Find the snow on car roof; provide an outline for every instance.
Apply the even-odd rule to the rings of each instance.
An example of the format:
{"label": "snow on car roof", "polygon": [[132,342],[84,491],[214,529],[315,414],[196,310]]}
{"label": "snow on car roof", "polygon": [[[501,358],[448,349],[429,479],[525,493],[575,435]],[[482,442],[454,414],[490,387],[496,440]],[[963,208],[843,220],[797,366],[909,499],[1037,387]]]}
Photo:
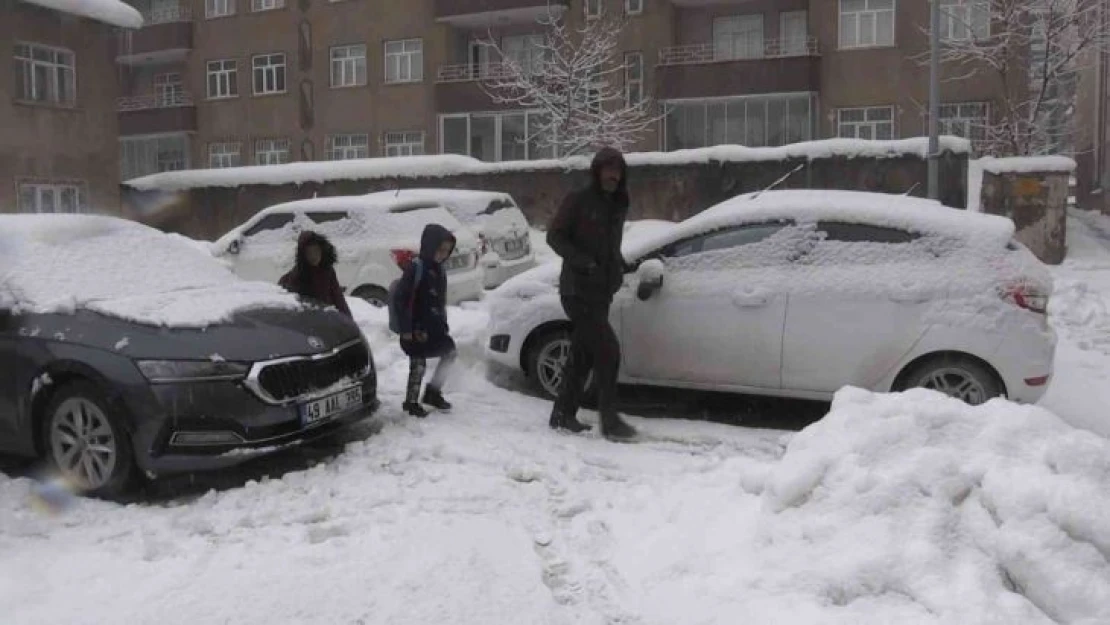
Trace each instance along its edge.
{"label": "snow on car roof", "polygon": [[61,12],[88,18],[122,28],[139,28],[143,26],[143,19],[139,11],[125,3],[117,0],[22,0],[25,2]]}
{"label": "snow on car roof", "polygon": [[38,313],[69,313],[81,308],[142,323],[180,327],[201,327],[227,320],[236,312],[257,308],[299,308],[296,299],[274,284],[241,282],[226,266],[182,240],[137,223],[110,217],[83,215],[0,215],[0,293],[0,297],[17,310]]}
{"label": "snow on car roof", "polygon": [[631,260],[674,241],[703,232],[743,223],[792,219],[801,222],[831,220],[898,228],[921,234],[933,234],[964,239],[985,239],[993,241],[1008,241],[1014,235],[1014,223],[1006,218],[947,207],[935,201],[906,196],[866,192],[834,190],[781,190],[741,195],[718,204],[686,220],[674,229],[641,240],[624,248],[625,258]]}
{"label": "snow on car roof", "polygon": [[413,188],[406,189],[382,191],[368,194],[364,197],[375,199],[393,197],[408,199],[415,199],[444,202],[451,202],[462,208],[477,212],[483,211],[491,200],[502,199],[512,201],[512,196],[507,193],[494,191],[463,189],[439,188]]}

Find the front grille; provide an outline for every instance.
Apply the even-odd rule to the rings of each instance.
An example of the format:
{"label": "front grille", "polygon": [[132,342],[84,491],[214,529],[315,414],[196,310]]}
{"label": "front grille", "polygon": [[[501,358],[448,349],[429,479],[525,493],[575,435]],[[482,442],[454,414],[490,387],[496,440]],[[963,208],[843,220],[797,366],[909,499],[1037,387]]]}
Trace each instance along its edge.
{"label": "front grille", "polygon": [[346,378],[357,378],[365,372],[369,365],[370,353],[365,343],[360,341],[328,357],[317,359],[306,358],[264,365],[259,371],[258,382],[261,389],[274,400],[284,401],[322,390],[334,385]]}
{"label": "front grille", "polygon": [[527,235],[519,238],[513,239],[508,238],[497,240],[494,245],[494,249],[503,260],[516,260],[527,255],[530,250],[530,242]]}

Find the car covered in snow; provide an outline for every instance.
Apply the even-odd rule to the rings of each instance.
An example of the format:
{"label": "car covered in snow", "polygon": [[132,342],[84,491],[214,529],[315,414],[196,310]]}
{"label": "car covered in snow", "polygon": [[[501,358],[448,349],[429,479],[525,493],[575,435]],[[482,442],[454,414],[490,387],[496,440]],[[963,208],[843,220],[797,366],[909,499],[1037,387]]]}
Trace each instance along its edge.
{"label": "car covered in snow", "polygon": [[133,222],[100,216],[0,215],[0,435],[0,452],[46,458],[79,490],[109,496],[124,491],[136,474],[152,477],[178,472],[220,468],[331,433],[371,415],[378,405],[376,374],[369,345],[356,323],[334,309],[303,301],[273,284],[243,282],[221,263],[181,240]]}
{"label": "car covered in snow", "polygon": [[481,239],[482,254],[481,261],[486,289],[496,287],[508,279],[536,266],[535,255],[531,245],[529,223],[511,195],[506,193],[475,190],[419,188],[377,192],[366,197],[378,199],[399,198],[411,200],[424,200],[438,202],[451,211],[453,215],[477,233]]}
{"label": "car covered in snow", "polygon": [[338,280],[345,293],[380,307],[386,304],[390,284],[402,275],[401,263],[418,250],[424,226],[435,223],[445,226],[456,238],[456,248],[444,264],[448,282],[448,302],[453,304],[479,298],[484,289],[478,236],[439,202],[383,196],[336,196],[287,202],[265,208],[245,223],[227,233],[213,244],[213,253],[242,278],[276,283],[294,264],[297,236],[304,230],[312,230],[328,237],[335,246],[338,256],[335,268]]}
{"label": "car covered in snow", "polygon": [[[1008,219],[947,208],[931,200],[849,191],[772,191],[729,199],[673,227],[625,242],[622,249],[626,264],[625,281],[611,308],[611,321],[622,345],[621,383],[825,400],[846,385],[881,391],[927,386],[977,405],[997,395],[1032,403],[1042,397],[1052,373],[1056,337],[1045,316],[1053,281],[1045,266],[1013,238],[1015,225]],[[511,279],[491,294],[488,357],[494,362],[521,370],[547,395],[555,396],[569,349],[569,323],[560,305],[557,287],[560,262],[553,262]]]}

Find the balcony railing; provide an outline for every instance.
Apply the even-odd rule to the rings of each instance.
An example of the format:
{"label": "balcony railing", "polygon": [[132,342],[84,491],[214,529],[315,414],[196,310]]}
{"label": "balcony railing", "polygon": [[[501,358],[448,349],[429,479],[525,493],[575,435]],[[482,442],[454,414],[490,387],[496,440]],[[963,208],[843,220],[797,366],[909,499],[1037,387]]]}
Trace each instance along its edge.
{"label": "balcony railing", "polygon": [[755,60],[815,56],[819,54],[819,47],[815,37],[780,40],[765,40],[761,46],[746,46],[739,42],[735,44],[729,42],[720,44],[706,43],[677,46],[661,49],[659,53],[659,65],[682,65],[744,60]]}
{"label": "balcony railing", "polygon": [[176,6],[158,8],[142,12],[144,22],[143,26],[151,26],[161,24],[188,22],[192,19],[190,7],[180,4]]}
{"label": "balcony railing", "polygon": [[492,63],[490,64],[467,64],[449,65],[440,67],[437,78],[437,82],[443,83],[485,80],[499,80],[510,79],[517,74],[512,65],[504,63]]}
{"label": "balcony railing", "polygon": [[154,109],[184,107],[193,106],[193,100],[191,94],[184,92],[173,92],[162,94],[151,94],[135,96],[120,97],[117,102],[117,110],[121,112]]}

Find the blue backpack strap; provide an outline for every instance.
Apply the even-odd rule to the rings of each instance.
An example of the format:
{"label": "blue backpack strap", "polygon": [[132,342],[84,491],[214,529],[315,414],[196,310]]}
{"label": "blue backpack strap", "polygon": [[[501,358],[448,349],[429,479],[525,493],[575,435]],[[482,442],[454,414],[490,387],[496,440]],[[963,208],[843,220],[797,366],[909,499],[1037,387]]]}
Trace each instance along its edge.
{"label": "blue backpack strap", "polygon": [[417,288],[422,278],[423,270],[423,265],[421,259],[418,257],[413,259],[414,271],[414,277],[412,289],[410,296],[410,300],[408,304],[410,313],[413,311],[415,303]]}

